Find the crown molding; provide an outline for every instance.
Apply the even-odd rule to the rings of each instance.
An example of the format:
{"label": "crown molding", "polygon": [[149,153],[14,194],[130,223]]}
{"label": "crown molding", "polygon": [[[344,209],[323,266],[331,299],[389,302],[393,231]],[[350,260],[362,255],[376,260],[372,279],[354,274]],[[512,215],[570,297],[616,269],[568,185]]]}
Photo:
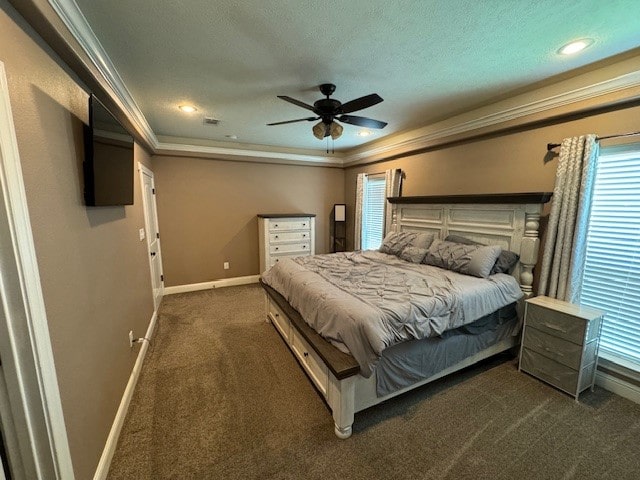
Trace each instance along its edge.
{"label": "crown molding", "polygon": [[[517,97],[491,105],[418,129],[393,135],[373,144],[365,145],[341,154],[331,156],[319,154],[274,152],[256,148],[217,147],[160,142],[146,120],[142,112],[130,93],[109,57],[74,0],[47,0],[69,30],[111,89],[121,108],[151,147],[154,155],[182,155],[240,161],[345,167],[381,161],[393,156],[409,154],[413,151],[435,146],[451,137],[506,123],[574,104],[640,86],[640,70],[631,72],[608,79],[569,90],[532,101],[524,98],[521,104],[512,106]],[[531,92],[519,96],[531,96]],[[488,109],[494,109],[492,113],[486,113]]]}
{"label": "crown molding", "polygon": [[[408,132],[402,136],[407,139],[399,141],[391,140],[370,148],[359,149],[348,154],[344,159],[345,167],[375,161],[379,161],[391,155],[396,155],[431,146],[437,142],[451,136],[473,131],[542,113],[561,107],[592,99],[624,90],[629,88],[640,87],[640,71],[634,71],[616,77],[537,100],[513,107],[506,108],[492,113],[479,116],[470,120],[463,120],[455,123],[455,117],[440,123],[450,123],[446,127],[435,129],[430,126]],[[470,111],[465,117],[473,115]]]}
{"label": "crown molding", "polygon": [[343,165],[343,156],[336,154],[332,156],[291,153],[284,152],[208,146],[183,144],[181,143],[167,143],[161,142],[157,144],[154,154],[159,155],[170,156],[174,155],[209,158],[222,160],[252,162],[320,166],[336,167],[341,168]]}
{"label": "crown molding", "polygon": [[47,0],[50,5],[62,21],[104,79],[112,91],[120,106],[150,146],[155,149],[158,144],[157,138],[114,65],[99,41],[85,17],[74,0]]}

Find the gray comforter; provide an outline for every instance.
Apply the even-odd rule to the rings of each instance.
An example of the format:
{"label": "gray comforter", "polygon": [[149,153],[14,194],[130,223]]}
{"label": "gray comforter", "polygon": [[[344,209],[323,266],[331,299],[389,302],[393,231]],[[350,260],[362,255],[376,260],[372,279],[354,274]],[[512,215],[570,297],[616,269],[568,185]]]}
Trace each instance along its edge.
{"label": "gray comforter", "polygon": [[263,281],[283,295],[311,327],[340,349],[349,353],[357,360],[365,377],[370,376],[383,350],[390,346],[407,340],[438,336],[444,332],[470,323],[521,298],[522,293],[516,280],[510,275],[498,274],[485,279],[468,276],[426,265],[409,263],[394,256],[372,251],[350,252],[283,259],[263,275]]}

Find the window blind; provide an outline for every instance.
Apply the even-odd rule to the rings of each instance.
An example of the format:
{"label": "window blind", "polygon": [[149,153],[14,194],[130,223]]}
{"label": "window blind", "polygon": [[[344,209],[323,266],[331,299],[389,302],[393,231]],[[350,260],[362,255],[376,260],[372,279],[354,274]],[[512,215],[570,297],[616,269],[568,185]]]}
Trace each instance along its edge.
{"label": "window blind", "polygon": [[386,184],[384,176],[367,176],[364,186],[362,217],[362,233],[361,248],[364,250],[378,249],[382,243],[384,232],[385,204],[386,200],[385,196]]}
{"label": "window blind", "polygon": [[594,194],[588,230],[586,260],[581,299],[581,303],[601,309],[606,312],[602,330],[600,352],[614,361],[621,358],[625,365],[640,371],[640,146],[636,151],[620,153],[603,153],[599,157],[594,188]]}

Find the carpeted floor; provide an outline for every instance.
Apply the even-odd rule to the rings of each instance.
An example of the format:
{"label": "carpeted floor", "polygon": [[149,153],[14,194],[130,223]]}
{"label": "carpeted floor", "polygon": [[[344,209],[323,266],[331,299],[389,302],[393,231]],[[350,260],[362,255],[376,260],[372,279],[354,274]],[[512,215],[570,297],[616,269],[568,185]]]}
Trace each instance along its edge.
{"label": "carpeted floor", "polygon": [[265,323],[264,299],[261,287],[253,285],[166,296],[160,310],[157,328],[110,468],[109,479],[438,479],[640,479],[640,406],[601,389],[584,394],[579,402],[518,371],[512,358],[500,356],[356,415],[353,436],[345,441],[334,436],[331,414],[271,324]]}

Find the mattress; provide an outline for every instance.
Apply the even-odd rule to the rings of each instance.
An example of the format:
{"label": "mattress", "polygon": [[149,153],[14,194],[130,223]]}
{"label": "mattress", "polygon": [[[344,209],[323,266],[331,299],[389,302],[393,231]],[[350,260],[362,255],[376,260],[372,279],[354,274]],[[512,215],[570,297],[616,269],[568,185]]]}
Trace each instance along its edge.
{"label": "mattress", "polygon": [[498,274],[485,279],[468,276],[426,265],[409,263],[394,256],[372,251],[350,252],[285,259],[277,264],[263,275],[262,280],[281,294],[312,328],[338,348],[351,354],[358,361],[362,376],[371,376],[385,349],[407,341],[439,337],[448,331],[463,327],[516,301],[523,296],[516,279],[506,274]]}

